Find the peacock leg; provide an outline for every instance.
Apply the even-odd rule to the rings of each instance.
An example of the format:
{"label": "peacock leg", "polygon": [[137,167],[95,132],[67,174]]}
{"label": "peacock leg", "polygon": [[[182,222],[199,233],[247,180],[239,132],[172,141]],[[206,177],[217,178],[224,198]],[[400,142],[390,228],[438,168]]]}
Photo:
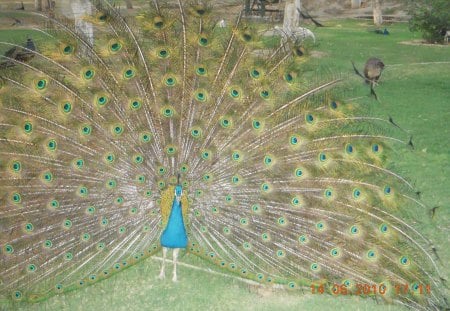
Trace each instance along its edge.
{"label": "peacock leg", "polygon": [[176,270],[177,260],[178,254],[180,249],[179,248],[175,248],[173,251],[173,265],[174,263],[173,272],[173,276],[172,280],[173,282],[177,282],[177,275]]}
{"label": "peacock leg", "polygon": [[165,262],[168,250],[166,247],[163,247],[163,258],[161,270],[159,275],[159,279],[161,279],[161,280],[165,278]]}

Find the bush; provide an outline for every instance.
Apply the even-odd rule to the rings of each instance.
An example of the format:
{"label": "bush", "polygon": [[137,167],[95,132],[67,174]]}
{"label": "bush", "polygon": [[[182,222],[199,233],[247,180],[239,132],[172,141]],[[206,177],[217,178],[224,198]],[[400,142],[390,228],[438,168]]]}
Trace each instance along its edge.
{"label": "bush", "polygon": [[429,42],[435,43],[436,42],[442,42],[446,31],[450,30],[450,0],[407,0],[409,4],[409,13],[411,17],[409,24],[410,31],[420,31],[423,33],[423,37]]}

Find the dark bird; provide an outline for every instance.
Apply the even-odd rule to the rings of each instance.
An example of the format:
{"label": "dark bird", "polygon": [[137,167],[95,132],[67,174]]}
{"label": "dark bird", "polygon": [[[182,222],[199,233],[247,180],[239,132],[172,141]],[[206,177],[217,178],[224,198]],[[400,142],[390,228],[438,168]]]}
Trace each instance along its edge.
{"label": "dark bird", "polygon": [[353,61],[352,62],[353,68],[356,74],[363,78],[366,83],[371,85],[370,86],[371,90],[371,95],[373,95],[377,100],[378,98],[374,90],[374,85],[379,82],[378,81],[381,76],[383,70],[385,66],[383,62],[378,58],[372,57],[374,58],[369,58],[366,63],[364,69],[364,75],[361,74],[356,67]]}
{"label": "dark bird", "polygon": [[15,46],[10,49],[6,51],[3,58],[6,58],[6,61],[0,63],[0,69],[14,66],[16,61],[23,62],[25,63],[30,61],[34,57],[36,49],[34,42],[31,38],[28,38],[24,46],[23,47]]}
{"label": "dark bird", "polygon": [[11,26],[14,26],[22,24],[21,20],[20,20],[16,18],[11,18],[14,19],[14,23],[11,24]]}
{"label": "dark bird", "polygon": [[323,27],[325,26],[311,16],[306,10],[300,11],[302,10],[297,9],[299,13],[302,17],[302,18],[306,19],[310,19],[317,27]]}

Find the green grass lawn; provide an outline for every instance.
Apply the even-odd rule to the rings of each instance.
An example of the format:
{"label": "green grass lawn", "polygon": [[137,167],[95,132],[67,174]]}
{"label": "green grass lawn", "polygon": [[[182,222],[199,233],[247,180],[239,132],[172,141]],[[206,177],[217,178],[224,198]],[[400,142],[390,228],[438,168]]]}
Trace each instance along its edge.
{"label": "green grass lawn", "polygon": [[[408,132],[404,137],[413,136],[415,150],[404,148],[395,151],[392,167],[413,182],[422,194],[422,200],[428,208],[418,212],[416,218],[421,221],[415,225],[433,241],[444,264],[450,262],[450,200],[449,196],[450,180],[450,47],[407,45],[399,42],[420,39],[420,34],[409,33],[406,24],[389,25],[390,36],[377,35],[367,31],[371,26],[363,21],[337,20],[324,23],[329,27],[316,29],[317,42],[313,49],[320,52],[321,57],[313,57],[305,66],[305,73],[340,75],[346,80],[344,93],[371,114],[385,118],[392,117],[398,125]],[[38,304],[2,304],[0,309],[55,310],[268,310],[401,310],[397,305],[382,305],[380,301],[359,297],[335,297],[327,295],[320,296],[298,291],[292,292],[277,290],[262,289],[239,280],[211,272],[218,270],[192,255],[185,255],[181,262],[204,268],[200,270],[182,266],[179,270],[180,281],[174,284],[170,280],[162,281],[156,280],[159,268],[159,261],[149,259],[113,276],[108,280],[60,296],[56,296]],[[372,56],[380,57],[387,66],[380,82],[376,89],[380,102],[368,96],[369,88],[352,72],[351,59],[361,70],[366,59]],[[11,37],[26,38],[27,30],[0,31],[0,42]],[[450,279],[449,265],[441,267],[445,278]],[[430,218],[429,208],[439,206],[433,219]]]}

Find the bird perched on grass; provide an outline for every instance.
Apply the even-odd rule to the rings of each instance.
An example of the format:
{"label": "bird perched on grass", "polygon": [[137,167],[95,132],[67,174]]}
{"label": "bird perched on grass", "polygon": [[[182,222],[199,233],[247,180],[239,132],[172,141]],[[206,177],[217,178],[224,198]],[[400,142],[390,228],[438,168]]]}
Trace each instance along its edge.
{"label": "bird perched on grass", "polygon": [[352,62],[353,68],[356,74],[363,78],[366,83],[370,85],[371,95],[373,95],[377,100],[377,96],[374,90],[374,85],[377,84],[380,77],[385,66],[381,59],[374,57],[368,59],[365,65],[363,70],[364,76],[359,72],[355,65],[353,61]]}
{"label": "bird perched on grass", "polygon": [[0,69],[8,67],[15,66],[17,61],[26,63],[30,61],[34,57],[36,49],[34,42],[31,38],[28,38],[24,46],[17,45],[12,43],[4,43],[4,44],[12,46],[11,48],[7,50],[0,61]]}
{"label": "bird perched on grass", "polygon": [[[350,294],[361,295],[361,286],[377,287],[376,297],[416,309],[435,309],[445,305],[438,265],[427,238],[414,227],[414,211],[424,208],[409,181],[388,168],[391,151],[406,147],[406,139],[388,120],[358,115],[356,106],[342,99],[337,84],[342,80],[322,75],[310,77],[303,69],[309,55],[300,42],[285,41],[275,48],[267,48],[253,27],[238,16],[234,24],[214,27],[221,18],[208,4],[178,2],[174,8],[165,2],[151,1],[150,8],[135,17],[123,17],[108,0],[94,0],[95,12],[83,18],[94,26],[94,42],[70,21],[35,13],[36,23],[43,22],[46,39],[36,43],[37,49],[27,49],[34,57],[25,59],[8,54],[1,58],[12,65],[0,69],[0,239],[1,251],[0,298],[33,302],[103,280],[167,248],[179,249],[213,263],[232,274],[257,281],[264,285],[277,284],[293,291],[317,286],[331,294],[336,286]],[[395,289],[406,284],[410,290],[399,295]],[[418,293],[429,284],[433,290],[425,295]],[[9,47],[15,43],[0,42]]]}

